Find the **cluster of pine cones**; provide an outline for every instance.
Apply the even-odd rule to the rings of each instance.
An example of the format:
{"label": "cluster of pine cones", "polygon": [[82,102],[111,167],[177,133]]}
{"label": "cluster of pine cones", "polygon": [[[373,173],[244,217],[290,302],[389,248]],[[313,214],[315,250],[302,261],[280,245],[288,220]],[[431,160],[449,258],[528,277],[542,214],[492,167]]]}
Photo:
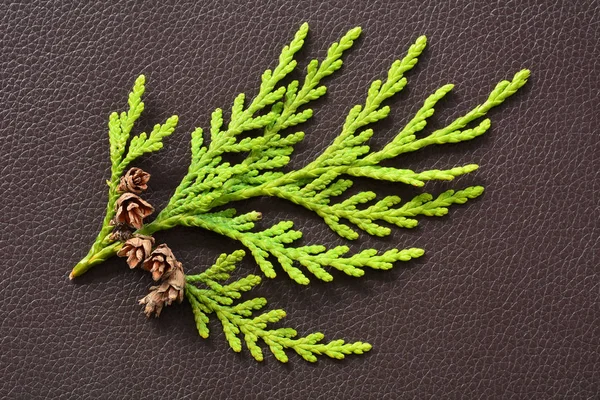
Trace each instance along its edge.
{"label": "cluster of pine cones", "polygon": [[121,179],[117,191],[121,194],[116,203],[116,214],[111,223],[114,227],[109,239],[124,242],[123,247],[117,252],[118,256],[127,258],[127,263],[132,269],[141,265],[142,269],[151,272],[153,280],[161,284],[151,287],[149,294],[140,300],[140,304],[145,305],[144,312],[148,318],[153,314],[158,317],[165,305],[170,305],[173,301],[182,302],[184,294],[185,278],[182,263],[177,261],[170,248],[165,244],[160,244],[153,249],[155,242],[154,237],[133,233],[133,229],[138,230],[142,228],[144,218],[153,213],[154,208],[139,196],[146,188],[151,175],[141,169],[133,167]]}

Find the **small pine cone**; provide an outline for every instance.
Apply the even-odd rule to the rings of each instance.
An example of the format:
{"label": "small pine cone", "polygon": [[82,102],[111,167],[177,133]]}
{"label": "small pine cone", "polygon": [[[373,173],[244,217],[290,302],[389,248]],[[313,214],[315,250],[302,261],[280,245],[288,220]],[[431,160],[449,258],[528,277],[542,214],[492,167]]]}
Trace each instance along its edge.
{"label": "small pine cone", "polygon": [[166,244],[162,244],[157,246],[147,259],[143,262],[142,269],[152,272],[152,278],[156,281],[160,280],[163,276],[168,276],[173,271],[178,268],[182,268],[181,263],[177,261],[170,248]]}
{"label": "small pine cone", "polygon": [[[125,241],[131,238],[132,236],[132,232],[127,225],[123,224],[117,224],[113,229],[113,230],[109,236],[110,241]],[[112,220],[110,225],[114,225]]]}
{"label": "small pine cone", "polygon": [[152,246],[154,245],[154,238],[149,236],[139,235],[133,235],[135,236],[127,240],[123,246],[116,254],[120,257],[127,257],[127,263],[131,269],[136,267],[149,256],[152,250]]}
{"label": "small pine cone", "polygon": [[164,306],[171,305],[175,299],[178,303],[182,302],[184,296],[185,276],[180,262],[177,267],[172,271],[165,281],[158,286],[152,286],[148,295],[143,298],[139,301],[140,304],[145,305],[144,312],[148,318],[153,314],[158,318]]}
{"label": "small pine cone", "polygon": [[118,199],[116,203],[117,211],[116,210],[115,220],[116,224],[126,224],[137,229],[141,228],[143,224],[143,219],[151,214],[155,209],[147,202],[142,199],[138,196],[132,193],[123,193]]}
{"label": "small pine cone", "polygon": [[125,175],[120,178],[120,182],[116,190],[120,193],[129,192],[137,194],[141,193],[147,189],[147,183],[150,178],[150,174],[137,167],[133,167],[128,170]]}

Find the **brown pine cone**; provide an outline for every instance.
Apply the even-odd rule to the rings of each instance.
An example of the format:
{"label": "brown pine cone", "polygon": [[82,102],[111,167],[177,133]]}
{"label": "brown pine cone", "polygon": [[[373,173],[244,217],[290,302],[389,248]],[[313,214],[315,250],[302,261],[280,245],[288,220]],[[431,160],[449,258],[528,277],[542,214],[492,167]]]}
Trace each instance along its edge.
{"label": "brown pine cone", "polygon": [[163,282],[158,286],[151,287],[149,294],[140,300],[139,304],[145,305],[144,312],[148,318],[153,314],[158,318],[163,308],[167,305],[171,305],[173,301],[177,300],[178,304],[182,302],[184,296],[185,276],[180,262],[179,264],[171,273],[164,282]]}
{"label": "brown pine cone", "polygon": [[168,276],[173,271],[178,268],[182,269],[182,264],[176,260],[170,248],[166,244],[162,244],[157,246],[147,259],[143,262],[142,269],[152,272],[152,278],[156,281],[160,280],[163,276]]}
{"label": "brown pine cone", "polygon": [[124,223],[137,229],[141,228],[143,224],[143,219],[151,214],[155,209],[147,202],[142,199],[138,196],[132,193],[123,193],[116,202],[117,212],[116,210],[115,220],[116,224]]}
{"label": "brown pine cone", "polygon": [[116,254],[120,257],[127,257],[127,263],[131,269],[136,267],[150,255],[155,241],[153,237],[141,235],[135,235],[135,236],[127,240],[121,249]]}
{"label": "brown pine cone", "polygon": [[[114,226],[113,230],[109,236],[110,241],[125,241],[131,238],[132,236],[132,231],[131,231],[129,226],[125,224],[119,224],[115,226]],[[114,225],[112,219],[110,225]]]}
{"label": "brown pine cone", "polygon": [[120,178],[120,182],[117,188],[118,193],[129,192],[139,194],[147,189],[147,183],[150,178],[150,174],[137,167],[133,167],[128,170],[125,175]]}

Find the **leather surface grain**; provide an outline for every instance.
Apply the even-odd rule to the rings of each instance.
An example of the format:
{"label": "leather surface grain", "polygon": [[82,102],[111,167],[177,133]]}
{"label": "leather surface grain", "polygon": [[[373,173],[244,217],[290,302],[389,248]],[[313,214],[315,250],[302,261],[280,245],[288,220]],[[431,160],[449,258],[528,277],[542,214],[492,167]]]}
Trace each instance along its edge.
{"label": "leather surface grain", "polygon": [[[595,1],[357,1],[299,2],[119,1],[69,2],[16,0],[0,4],[0,194],[0,250],[2,255],[0,309],[0,399],[242,398],[273,399],[521,398],[592,399],[600,394],[600,278],[599,267],[600,118],[597,107],[600,84],[600,4]],[[103,217],[109,164],[106,125],[109,112],[125,107],[127,93],[138,73],[147,74],[146,109],[136,130],[146,130],[176,112],[181,122],[163,150],[135,164],[152,173],[147,200],[162,208],[188,167],[189,135],[194,126],[207,127],[214,107],[229,107],[236,93],[256,94],[261,72],[273,65],[279,52],[304,20],[312,29],[299,59],[302,67],[352,26],[363,26],[363,36],[345,58],[344,68],[326,83],[330,91],[319,103],[292,164],[300,166],[334,139],[350,106],[361,102],[371,81],[384,76],[390,63],[420,34],[428,35],[429,45],[416,68],[408,74],[408,88],[390,102],[392,116],[375,127],[374,147],[383,145],[407,121],[427,95],[446,82],[457,85],[426,129],[442,125],[484,99],[496,82],[527,66],[533,75],[524,89],[491,114],[493,128],[473,142],[427,149],[395,160],[395,165],[413,169],[449,167],[474,162],[482,168],[450,183],[426,185],[428,192],[483,183],[487,192],[475,202],[454,208],[446,218],[424,219],[415,230],[397,230],[385,240],[362,236],[351,248],[424,247],[424,258],[355,280],[338,275],[332,283],[299,287],[282,277],[264,282],[255,292],[289,312],[284,324],[305,333],[319,329],[331,339],[366,340],[375,346],[370,353],[340,361],[323,359],[313,366],[291,353],[288,366],[269,356],[262,364],[229,349],[216,322],[208,341],[197,335],[189,304],[168,308],[160,319],[147,321],[137,304],[152,282],[142,271],[130,271],[122,260],[113,258],[72,283],[66,278],[71,267],[88,251]],[[201,271],[223,252],[231,252],[239,245],[208,232],[179,228],[156,235],[171,246],[188,271]],[[294,220],[305,233],[305,243],[344,243],[311,213],[282,201],[255,199],[239,205],[240,210],[258,209],[266,215],[264,225],[286,218]],[[389,184],[383,189],[362,180],[357,186],[407,196],[417,192]],[[257,269],[249,258],[243,265],[243,274]]]}

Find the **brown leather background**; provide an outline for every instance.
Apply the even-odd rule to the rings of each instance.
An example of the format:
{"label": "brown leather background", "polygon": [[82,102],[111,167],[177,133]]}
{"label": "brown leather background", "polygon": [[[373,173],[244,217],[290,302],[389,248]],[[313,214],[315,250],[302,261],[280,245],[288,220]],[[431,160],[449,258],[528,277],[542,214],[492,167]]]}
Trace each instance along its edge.
{"label": "brown leather background", "polygon": [[[597,398],[600,388],[599,172],[600,164],[598,97],[599,77],[600,4],[594,1],[405,1],[255,2],[161,1],[154,4],[131,1],[62,2],[4,1],[0,7],[0,192],[3,200],[0,206],[0,398],[21,399],[54,398],[94,399],[163,398],[358,398],[388,399],[405,398]],[[138,132],[177,112],[181,123],[162,151],[137,164],[153,173],[148,200],[161,208],[187,169],[189,134],[195,125],[206,127],[214,107],[229,107],[236,93],[255,94],[262,70],[273,65],[279,51],[303,21],[311,23],[311,34],[300,58],[302,67],[355,24],[363,26],[363,37],[348,54],[343,70],[327,82],[329,93],[319,104],[294,163],[301,166],[335,137],[350,106],[362,101],[369,82],[384,75],[393,58],[401,56],[418,34],[427,34],[430,45],[409,78],[409,87],[391,103],[393,117],[376,127],[375,147],[390,139],[429,94],[447,81],[457,84],[454,93],[440,105],[431,126],[440,126],[484,98],[496,82],[527,66],[533,73],[530,82],[518,95],[491,113],[493,127],[485,136],[468,143],[428,149],[399,159],[396,165],[419,169],[479,162],[481,170],[450,183],[426,186],[431,191],[483,183],[487,190],[482,199],[455,208],[447,218],[423,219],[417,230],[397,230],[387,239],[362,238],[353,248],[424,247],[427,256],[387,272],[370,272],[358,281],[337,275],[333,283],[299,287],[281,276],[255,290],[290,313],[285,322],[305,333],[319,329],[329,337],[370,341],[374,351],[341,362],[324,359],[313,366],[292,354],[286,366],[269,357],[262,363],[230,351],[216,322],[209,340],[198,337],[188,303],[167,309],[159,320],[146,320],[136,302],[152,283],[148,274],[128,270],[122,260],[112,259],[73,283],[66,278],[71,266],[87,252],[103,216],[109,165],[106,121],[110,111],[123,108],[128,91],[139,72],[147,74],[146,108]],[[221,253],[239,246],[207,231],[176,229],[157,236],[173,247],[189,271],[201,271]],[[343,244],[315,215],[281,201],[257,199],[238,205],[241,210],[259,209],[265,213],[265,224],[290,217],[305,231],[305,243]],[[416,193],[406,188],[362,182],[357,186],[406,196]],[[241,273],[257,272],[249,258]]]}

